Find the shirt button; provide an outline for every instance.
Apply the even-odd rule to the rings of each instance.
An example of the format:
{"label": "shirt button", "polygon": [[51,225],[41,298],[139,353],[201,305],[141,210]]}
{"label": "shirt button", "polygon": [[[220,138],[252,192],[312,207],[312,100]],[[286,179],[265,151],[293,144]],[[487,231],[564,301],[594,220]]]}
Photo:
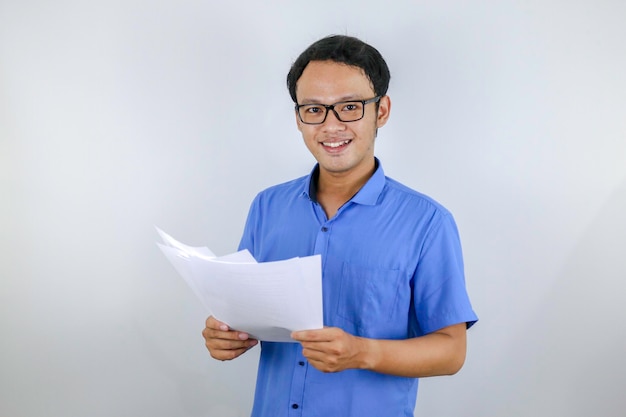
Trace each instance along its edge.
{"label": "shirt button", "polygon": [[297,363],[301,366],[304,366],[305,362],[304,361],[300,361]]}
{"label": "shirt button", "polygon": [[326,227],[322,227],[322,232],[327,232],[328,230],[328,228]]}
{"label": "shirt button", "polygon": [[299,405],[297,404],[292,404],[291,408],[292,407],[294,409],[298,409],[299,407]]}

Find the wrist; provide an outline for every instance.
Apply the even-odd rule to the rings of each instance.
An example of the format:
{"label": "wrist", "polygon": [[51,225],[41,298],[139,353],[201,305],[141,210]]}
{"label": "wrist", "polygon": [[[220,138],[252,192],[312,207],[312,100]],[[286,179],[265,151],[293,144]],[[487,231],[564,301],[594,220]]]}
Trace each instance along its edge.
{"label": "wrist", "polygon": [[359,350],[359,369],[368,370],[375,370],[378,362],[379,362],[380,348],[377,340],[373,339],[363,338],[359,338],[360,349]]}

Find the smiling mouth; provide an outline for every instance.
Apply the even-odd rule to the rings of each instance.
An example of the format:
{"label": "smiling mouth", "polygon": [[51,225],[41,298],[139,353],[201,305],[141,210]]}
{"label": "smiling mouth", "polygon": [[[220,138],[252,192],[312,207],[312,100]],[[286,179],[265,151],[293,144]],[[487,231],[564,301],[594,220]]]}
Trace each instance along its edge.
{"label": "smiling mouth", "polygon": [[333,148],[338,148],[345,145],[349,144],[352,140],[350,139],[348,140],[341,141],[337,142],[322,142],[322,145],[326,147]]}

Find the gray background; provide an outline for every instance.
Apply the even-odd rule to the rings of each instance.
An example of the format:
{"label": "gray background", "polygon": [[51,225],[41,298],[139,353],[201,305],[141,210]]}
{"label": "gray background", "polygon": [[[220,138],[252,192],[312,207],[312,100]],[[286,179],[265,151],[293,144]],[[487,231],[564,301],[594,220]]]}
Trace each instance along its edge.
{"label": "gray background", "polygon": [[392,70],[390,123],[379,132],[377,152],[390,176],[437,199],[456,215],[464,247],[469,292],[481,320],[470,332],[467,364],[457,376],[423,380],[415,413],[424,416],[622,416],[625,405],[626,281],[626,3],[618,1],[535,1],[312,2],[90,1],[0,0],[0,416],[246,416],[251,407],[258,349],[231,363],[211,361],[200,336],[206,312],[155,246],[155,224],[188,244],[208,246],[220,255],[235,251],[251,199],[264,187],[308,173],[314,162],[301,141],[284,81],[289,65],[307,45],[330,32],[356,35],[378,47]]}

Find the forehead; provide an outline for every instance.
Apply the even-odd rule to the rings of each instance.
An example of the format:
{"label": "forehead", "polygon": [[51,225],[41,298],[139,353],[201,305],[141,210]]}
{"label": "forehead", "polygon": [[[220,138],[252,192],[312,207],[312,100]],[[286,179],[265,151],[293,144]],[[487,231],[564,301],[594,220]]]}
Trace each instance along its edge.
{"label": "forehead", "polygon": [[296,85],[296,94],[299,103],[304,101],[311,102],[329,103],[349,99],[362,99],[371,97],[375,94],[369,79],[361,68],[331,61],[311,61],[304,70]]}

